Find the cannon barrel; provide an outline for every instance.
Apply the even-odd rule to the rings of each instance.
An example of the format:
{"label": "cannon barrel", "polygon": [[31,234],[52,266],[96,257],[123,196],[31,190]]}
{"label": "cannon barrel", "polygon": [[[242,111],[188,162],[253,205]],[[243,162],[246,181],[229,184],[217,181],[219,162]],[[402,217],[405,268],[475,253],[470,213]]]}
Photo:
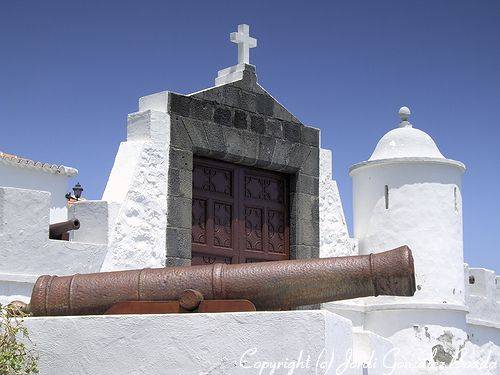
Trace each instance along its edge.
{"label": "cannon barrel", "polygon": [[73,230],[78,230],[80,227],[80,221],[77,219],[73,219],[67,221],[51,224],[49,227],[49,238],[52,239],[62,239],[62,236],[66,233]]}
{"label": "cannon barrel", "polygon": [[34,287],[29,308],[33,316],[104,314],[114,303],[126,301],[157,301],[178,300],[182,292],[188,289],[199,291],[205,299],[246,299],[254,303],[258,310],[277,310],[359,297],[383,295],[412,296],[415,291],[414,265],[411,252],[407,245],[399,248],[381,253],[362,256],[293,260],[229,265],[219,264],[121,271],[89,274],[78,274],[71,276],[40,276]]}

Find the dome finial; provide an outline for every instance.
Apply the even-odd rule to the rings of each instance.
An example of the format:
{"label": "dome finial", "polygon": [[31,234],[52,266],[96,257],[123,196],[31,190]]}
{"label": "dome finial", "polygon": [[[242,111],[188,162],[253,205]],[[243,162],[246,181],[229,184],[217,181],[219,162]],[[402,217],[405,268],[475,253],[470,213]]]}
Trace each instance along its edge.
{"label": "dome finial", "polygon": [[400,108],[398,114],[402,121],[401,122],[399,125],[401,127],[410,127],[412,126],[409,122],[408,120],[411,114],[411,112],[409,108],[405,106],[404,106]]}

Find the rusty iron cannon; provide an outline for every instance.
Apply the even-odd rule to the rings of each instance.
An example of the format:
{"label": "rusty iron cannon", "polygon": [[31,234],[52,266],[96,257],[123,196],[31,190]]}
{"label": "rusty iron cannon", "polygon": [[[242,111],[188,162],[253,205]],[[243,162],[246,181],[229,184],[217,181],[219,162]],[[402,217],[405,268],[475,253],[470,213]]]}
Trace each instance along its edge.
{"label": "rusty iron cannon", "polygon": [[49,238],[57,240],[68,240],[68,231],[78,230],[80,227],[80,220],[76,219],[66,221],[52,224],[49,227]]}
{"label": "rusty iron cannon", "polygon": [[[159,310],[156,312],[210,311],[238,311],[238,306],[245,310],[281,310],[339,300],[378,295],[412,296],[415,291],[414,265],[411,252],[407,245],[387,252],[360,256],[295,260],[241,264],[219,264],[121,271],[67,276],[41,276],[34,285],[30,304],[24,308],[35,316],[80,315],[111,313],[109,311],[121,312],[116,307],[125,304],[128,308],[127,313],[144,311],[132,308],[126,303],[148,303],[152,305],[168,301],[178,304],[173,310]],[[232,309],[199,309],[204,304],[215,301],[245,301],[255,308],[246,309],[243,303]]]}

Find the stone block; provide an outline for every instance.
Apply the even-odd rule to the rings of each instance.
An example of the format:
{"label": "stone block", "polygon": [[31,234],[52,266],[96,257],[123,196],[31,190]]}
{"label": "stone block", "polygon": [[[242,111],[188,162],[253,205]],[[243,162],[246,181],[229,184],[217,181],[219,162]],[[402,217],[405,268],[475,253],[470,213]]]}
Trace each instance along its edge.
{"label": "stone block", "polygon": [[317,147],[319,147],[320,139],[320,131],[319,129],[306,126],[301,127],[301,135],[300,139],[301,143],[312,146]]}
{"label": "stone block", "polygon": [[290,249],[290,254],[292,259],[303,259],[318,258],[319,256],[319,247],[315,246],[297,245],[292,245]]}
{"label": "stone block", "polygon": [[257,112],[257,99],[256,94],[247,91],[241,90],[240,93],[240,98],[239,105],[238,107],[242,109],[253,113]]}
{"label": "stone block", "polygon": [[167,199],[167,226],[171,227],[191,229],[192,222],[191,221],[191,215],[185,214],[191,212],[192,206],[192,201],[190,197],[189,198],[178,196],[173,196],[169,195]]}
{"label": "stone block", "polygon": [[265,168],[269,167],[272,163],[274,152],[276,141],[276,139],[272,137],[260,136],[258,158],[256,166],[260,168]]}
{"label": "stone block", "polygon": [[209,89],[190,95],[192,98],[196,98],[209,101],[214,102],[220,103],[223,90],[222,89],[224,88],[219,87],[216,87]]}
{"label": "stone block", "polygon": [[186,150],[190,150],[194,147],[190,136],[183,120],[177,116],[171,119],[170,142],[171,146],[180,149]]}
{"label": "stone block", "polygon": [[266,119],[266,135],[278,138],[282,138],[284,137],[283,132],[283,122],[278,120],[272,119]]}
{"label": "stone block", "polygon": [[191,259],[186,259],[177,257],[167,256],[165,260],[165,267],[171,267],[186,266],[190,266],[191,264]]}
{"label": "stone block", "polygon": [[274,117],[284,121],[288,121],[288,122],[292,121],[292,116],[290,112],[282,105],[278,102],[274,101],[274,109],[273,111]]}
{"label": "stone block", "polygon": [[301,245],[319,247],[319,223],[308,219],[309,215],[305,215],[304,217],[298,216],[296,220],[292,219],[290,225],[291,231],[294,235],[294,245]]}
{"label": "stone block", "polygon": [[169,164],[170,168],[182,169],[185,170],[192,171],[193,165],[193,155],[192,151],[185,150],[172,147],[171,146],[169,154]]}
{"label": "stone block", "polygon": [[274,154],[272,160],[271,169],[279,171],[283,170],[287,165],[287,159],[289,154],[291,150],[291,143],[286,141],[282,139],[276,139]]}
{"label": "stone block", "polygon": [[319,195],[319,178],[317,177],[307,175],[299,172],[299,173],[295,174],[292,179],[291,188],[291,192],[302,193],[313,195]]}
{"label": "stone block", "polygon": [[301,125],[296,124],[289,122],[284,122],[283,125],[284,138],[287,140],[291,142],[296,143],[300,142],[301,132]]}
{"label": "stone block", "polygon": [[192,170],[180,169],[169,167],[168,186],[168,194],[174,196],[189,198],[193,197],[192,196]]}
{"label": "stone block", "polygon": [[218,71],[218,75],[215,81],[215,85],[229,85],[253,92],[266,93],[257,83],[257,78],[254,67],[250,65],[246,64],[239,63],[239,64]]}
{"label": "stone block", "polygon": [[286,171],[290,173],[295,173],[301,168],[304,163],[310,152],[310,147],[299,143],[294,143],[290,145],[290,150],[286,158],[287,162],[286,161],[287,166]]}
{"label": "stone block", "polygon": [[215,109],[214,116],[214,122],[221,125],[227,126],[231,126],[231,112],[229,109],[222,107],[218,107]]}
{"label": "stone block", "polygon": [[241,74],[231,81],[231,85],[239,88],[243,90],[255,93],[262,94],[268,94],[257,82],[257,77],[254,66],[246,64],[242,68],[240,63],[236,66],[224,70],[222,71],[232,70],[236,69],[241,71]]}
{"label": "stone block", "polygon": [[224,160],[235,163],[240,163],[243,157],[244,147],[242,135],[242,131],[238,129],[232,128],[223,127],[222,130],[223,134],[226,144],[226,154]]}
{"label": "stone block", "polygon": [[305,173],[314,176],[319,176],[319,148],[310,146],[310,151],[303,164],[301,170]]}
{"label": "stone block", "polygon": [[220,99],[220,104],[226,105],[234,108],[238,108],[245,109],[241,104],[241,90],[233,85],[226,85],[220,88],[221,92]]}
{"label": "stone block", "polygon": [[237,110],[235,110],[233,124],[235,128],[243,129],[247,129],[248,125],[248,119],[247,121],[248,116],[246,112]]}
{"label": "stone block", "polygon": [[166,252],[167,258],[172,257],[184,259],[191,259],[191,228],[187,229],[185,228],[167,227],[166,240]]}
{"label": "stone block", "polygon": [[191,99],[190,104],[190,116],[197,119],[207,121],[212,121],[214,113],[214,106],[210,102],[202,100]]}
{"label": "stone block", "polygon": [[251,115],[251,118],[250,129],[255,132],[259,134],[264,134],[266,129],[265,122],[264,118],[260,116],[255,115]]}
{"label": "stone block", "polygon": [[274,101],[273,100],[270,96],[266,95],[259,94],[257,95],[256,96],[256,109],[257,113],[268,116],[272,116],[273,114]]}
{"label": "stone block", "polygon": [[257,76],[254,68],[253,70],[246,68],[243,72],[243,76],[241,81],[240,81],[243,86],[244,84],[244,87],[250,89],[248,90],[256,91],[257,87],[258,87],[257,82]]}
{"label": "stone block", "polygon": [[190,105],[192,100],[190,97],[178,94],[170,93],[170,111],[184,117],[188,117],[190,113]]}
{"label": "stone block", "polygon": [[291,117],[291,122],[299,124],[302,124],[302,122],[292,114]]}
{"label": "stone block", "polygon": [[314,195],[299,193],[290,193],[290,215],[292,219],[301,220],[305,220],[310,221],[315,223],[319,222],[319,197]]}
{"label": "stone block", "polygon": [[241,133],[243,140],[243,149],[242,155],[243,157],[241,162],[249,166],[253,166],[256,164],[258,156],[260,139],[258,134],[246,131],[242,131]]}
{"label": "stone block", "polygon": [[183,119],[182,123],[186,130],[188,135],[191,147],[186,150],[189,151],[205,149],[209,149],[209,144],[203,123],[200,121],[192,119]]}
{"label": "stone block", "polygon": [[207,137],[208,146],[209,154],[213,157],[223,159],[227,151],[226,148],[226,142],[223,136],[223,127],[219,125],[211,123],[204,123],[205,132]]}

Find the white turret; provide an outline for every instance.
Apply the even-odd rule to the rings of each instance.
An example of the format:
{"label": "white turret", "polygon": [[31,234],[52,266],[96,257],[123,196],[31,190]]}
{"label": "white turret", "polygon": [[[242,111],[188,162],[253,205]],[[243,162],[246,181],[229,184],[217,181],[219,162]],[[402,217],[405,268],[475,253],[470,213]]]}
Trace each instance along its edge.
{"label": "white turret", "polygon": [[[465,167],[462,163],[444,157],[430,136],[421,130],[415,129],[409,121],[410,111],[406,106],[399,110],[401,121],[398,127],[390,131],[381,138],[369,160],[352,166],[349,171],[353,179],[354,219],[354,237],[359,240],[359,254],[379,252],[403,245],[407,245],[412,249],[415,262],[417,289],[415,297],[406,302],[429,306],[448,304],[447,308],[460,310],[464,305],[464,279],[461,180]],[[377,303],[405,303],[403,298],[377,298]]]}

